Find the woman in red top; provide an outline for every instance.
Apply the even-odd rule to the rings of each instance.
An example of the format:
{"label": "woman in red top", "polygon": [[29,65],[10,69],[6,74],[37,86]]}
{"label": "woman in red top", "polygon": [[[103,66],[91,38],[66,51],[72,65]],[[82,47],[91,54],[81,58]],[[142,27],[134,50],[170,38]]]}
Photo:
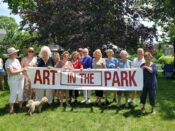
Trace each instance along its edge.
{"label": "woman in red top", "polygon": [[[74,69],[78,69],[82,70],[83,68],[83,66],[80,59],[80,54],[76,51],[72,52],[72,54],[71,61],[74,68]],[[74,101],[75,105],[76,104],[79,102],[77,101],[78,93],[80,91],[76,90],[70,90],[69,92],[70,100],[70,102],[73,96],[75,100]]]}

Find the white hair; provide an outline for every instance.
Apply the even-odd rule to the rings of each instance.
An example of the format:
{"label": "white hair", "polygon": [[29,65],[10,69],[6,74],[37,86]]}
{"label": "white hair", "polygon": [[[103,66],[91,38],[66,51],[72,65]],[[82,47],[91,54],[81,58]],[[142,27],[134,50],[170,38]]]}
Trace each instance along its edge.
{"label": "white hair", "polygon": [[121,55],[119,56],[124,55],[128,58],[130,57],[127,51],[125,50],[121,50],[120,54]]}
{"label": "white hair", "polygon": [[51,51],[49,47],[47,46],[42,46],[40,51],[39,56],[40,58],[44,57],[42,55],[43,52],[47,52],[50,58],[51,54]]}
{"label": "white hair", "polygon": [[89,52],[88,48],[84,48],[83,51],[88,53]]}

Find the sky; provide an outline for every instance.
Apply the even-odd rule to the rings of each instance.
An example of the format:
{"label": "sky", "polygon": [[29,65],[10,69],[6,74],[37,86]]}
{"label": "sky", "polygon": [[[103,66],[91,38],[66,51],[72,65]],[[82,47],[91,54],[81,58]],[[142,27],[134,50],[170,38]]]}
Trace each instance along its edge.
{"label": "sky", "polygon": [[8,8],[8,4],[7,3],[3,3],[3,0],[0,0],[0,16],[8,16],[13,17],[16,21],[18,25],[21,20],[20,16],[19,15],[15,15],[10,12],[12,11]]}

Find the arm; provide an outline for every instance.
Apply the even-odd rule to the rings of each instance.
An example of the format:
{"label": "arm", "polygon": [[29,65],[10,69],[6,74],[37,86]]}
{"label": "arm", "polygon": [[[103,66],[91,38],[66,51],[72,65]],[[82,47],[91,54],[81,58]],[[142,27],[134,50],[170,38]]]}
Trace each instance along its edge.
{"label": "arm", "polygon": [[21,61],[21,66],[24,67],[25,67],[25,62],[24,57]]}
{"label": "arm", "polygon": [[151,67],[145,66],[142,67],[146,69],[149,71],[149,72],[155,74],[157,72],[157,68],[155,64],[154,63]]}
{"label": "arm", "polygon": [[27,71],[27,68],[22,68],[21,70],[15,71],[11,68],[7,68],[7,72],[11,75],[16,75],[22,72]]}

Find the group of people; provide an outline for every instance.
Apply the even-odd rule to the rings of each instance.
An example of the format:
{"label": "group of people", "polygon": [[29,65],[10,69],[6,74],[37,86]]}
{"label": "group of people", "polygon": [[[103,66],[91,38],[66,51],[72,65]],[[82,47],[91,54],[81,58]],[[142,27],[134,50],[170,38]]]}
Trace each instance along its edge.
{"label": "group of people", "polygon": [[[51,104],[55,101],[54,97],[57,97],[57,100],[60,104],[62,106],[65,98],[66,105],[72,103],[70,102],[78,103],[79,90],[53,90],[35,89],[31,88],[31,82],[27,74],[28,67],[45,67],[54,68],[77,69],[83,70],[109,68],[111,69],[122,68],[143,68],[144,84],[143,91],[141,92],[140,103],[142,106],[141,110],[145,112],[145,108],[146,98],[148,94],[149,96],[150,105],[152,106],[151,111],[155,113],[155,102],[157,82],[156,78],[157,70],[156,64],[152,63],[152,54],[148,52],[144,52],[143,48],[138,48],[137,53],[137,57],[133,61],[129,60],[129,55],[126,50],[122,50],[119,54],[120,58],[115,58],[113,49],[107,49],[105,52],[107,57],[103,59],[102,53],[100,49],[96,49],[93,53],[93,57],[89,56],[89,51],[86,47],[85,49],[80,48],[76,51],[73,51],[70,56],[69,52],[65,51],[61,54],[57,52],[52,53],[48,46],[43,46],[40,51],[38,56],[35,55],[35,50],[31,47],[26,50],[24,59],[22,57],[21,63],[17,58],[18,50],[12,47],[7,50],[8,58],[5,63],[5,68],[7,72],[8,76],[8,83],[10,90],[9,105],[10,109],[9,112],[14,114],[14,104],[18,98],[19,107],[22,112],[23,106],[22,108],[23,103],[31,99],[37,100],[41,100],[42,97],[45,96],[48,98],[48,103]],[[119,108],[121,105],[121,98],[123,93],[125,97],[125,105],[126,109],[129,105],[127,104],[134,102],[136,95],[136,91],[128,92],[130,91],[113,91],[114,98],[113,99],[114,103],[116,101]],[[105,97],[105,103],[107,104],[109,103],[108,96],[109,91],[97,90],[99,91],[95,91],[96,98],[95,105],[101,105],[101,99]],[[91,103],[91,97],[92,91],[88,90],[83,90],[83,99],[82,103]],[[129,99],[129,95],[132,97]]]}

